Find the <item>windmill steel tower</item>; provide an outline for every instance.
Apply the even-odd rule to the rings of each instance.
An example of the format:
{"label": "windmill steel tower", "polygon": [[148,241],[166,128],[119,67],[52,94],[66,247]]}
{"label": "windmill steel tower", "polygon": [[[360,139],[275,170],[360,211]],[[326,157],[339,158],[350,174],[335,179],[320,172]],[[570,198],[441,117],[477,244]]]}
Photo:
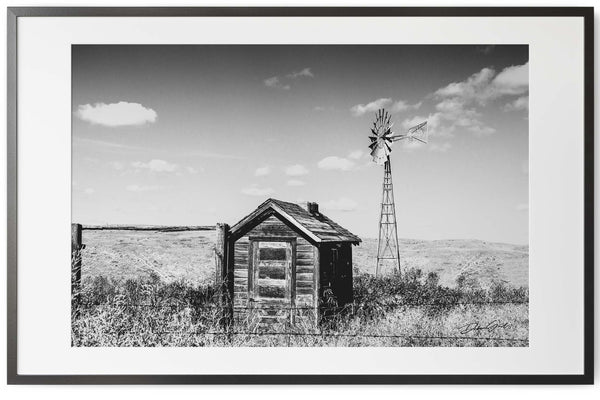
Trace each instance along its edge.
{"label": "windmill steel tower", "polygon": [[378,249],[376,269],[376,276],[379,276],[381,269],[390,264],[395,272],[400,273],[400,260],[397,230],[392,174],[390,157],[393,142],[405,139],[426,143],[428,134],[426,121],[410,128],[405,134],[395,135],[392,131],[391,115],[381,108],[377,112],[375,120],[371,129],[372,135],[370,136],[371,142],[369,146],[374,162],[380,165],[384,165],[384,173],[378,241]]}

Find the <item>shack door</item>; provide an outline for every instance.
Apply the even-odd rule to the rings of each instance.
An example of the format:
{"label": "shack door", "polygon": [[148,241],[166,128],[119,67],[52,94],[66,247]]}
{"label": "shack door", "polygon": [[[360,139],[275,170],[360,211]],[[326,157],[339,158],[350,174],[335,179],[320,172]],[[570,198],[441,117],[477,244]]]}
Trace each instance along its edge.
{"label": "shack door", "polygon": [[253,283],[249,295],[252,308],[252,329],[260,328],[277,329],[277,325],[284,325],[289,322],[292,314],[291,309],[293,305],[293,283],[294,279],[293,272],[294,261],[293,252],[293,240],[282,241],[252,240],[252,277]]}

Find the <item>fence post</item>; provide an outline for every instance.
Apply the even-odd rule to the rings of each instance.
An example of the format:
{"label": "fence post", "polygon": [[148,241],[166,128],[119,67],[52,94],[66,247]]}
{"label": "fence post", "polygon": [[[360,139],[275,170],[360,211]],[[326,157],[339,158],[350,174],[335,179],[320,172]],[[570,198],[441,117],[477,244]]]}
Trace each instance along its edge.
{"label": "fence post", "polygon": [[82,225],[74,223],[71,226],[71,252],[72,256],[71,263],[71,281],[72,299],[78,304],[80,299],[81,277],[81,263],[82,263],[80,250],[83,248],[82,241]]}
{"label": "fence post", "polygon": [[216,240],[216,256],[215,285],[219,302],[219,306],[223,307],[223,325],[226,326],[231,322],[233,315],[232,305],[233,305],[229,289],[232,283],[231,281],[233,277],[229,270],[229,263],[230,251],[227,241],[229,230],[229,225],[224,223],[217,223],[216,226],[217,235]]}
{"label": "fence post", "polygon": [[226,269],[226,261],[227,256],[226,245],[227,240],[226,240],[229,227],[227,224],[221,223],[216,223],[216,245],[215,249],[216,253],[215,286],[217,290],[221,290],[224,281]]}

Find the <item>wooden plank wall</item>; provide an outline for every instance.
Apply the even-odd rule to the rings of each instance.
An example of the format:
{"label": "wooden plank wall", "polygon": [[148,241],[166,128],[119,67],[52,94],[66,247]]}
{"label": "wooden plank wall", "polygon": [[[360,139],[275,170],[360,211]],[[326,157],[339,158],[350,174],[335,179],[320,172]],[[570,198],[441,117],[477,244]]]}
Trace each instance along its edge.
{"label": "wooden plank wall", "polygon": [[[295,297],[294,301],[295,307],[308,308],[316,308],[317,301],[315,266],[315,259],[318,259],[318,249],[286,225],[275,216],[271,216],[235,242],[234,249],[234,289],[233,293],[234,307],[234,321],[239,324],[249,320],[249,313],[245,308],[249,307],[248,294],[248,269],[250,245],[250,237],[296,237],[296,270]],[[298,315],[305,315],[305,312],[298,312]]]}

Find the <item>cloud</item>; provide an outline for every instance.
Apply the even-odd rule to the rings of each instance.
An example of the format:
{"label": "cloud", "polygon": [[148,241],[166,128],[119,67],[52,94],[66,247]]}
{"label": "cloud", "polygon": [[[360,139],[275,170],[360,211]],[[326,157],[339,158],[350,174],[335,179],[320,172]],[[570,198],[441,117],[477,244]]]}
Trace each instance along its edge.
{"label": "cloud", "polygon": [[391,107],[392,112],[401,112],[411,110],[415,110],[420,108],[423,102],[419,102],[414,104],[410,104],[405,101],[401,100],[397,100],[399,101],[394,102]]}
{"label": "cloud", "polygon": [[294,79],[302,77],[308,77],[313,78],[314,76],[310,68],[307,67],[299,71],[290,73],[291,74],[286,75],[289,79]]}
{"label": "cloud", "polygon": [[298,71],[294,71],[283,76],[274,76],[267,78],[263,80],[265,86],[272,88],[286,90],[291,90],[291,85],[288,81],[295,80],[301,78],[314,78],[314,74],[309,67],[307,67]]}
{"label": "cloud", "polygon": [[498,95],[517,95],[522,94],[528,91],[529,81],[529,68],[528,63],[522,65],[512,66],[506,68],[495,77],[492,83]]}
{"label": "cloud", "polygon": [[294,165],[292,165],[285,168],[285,171],[286,175],[291,176],[300,176],[308,174],[308,170],[305,166],[298,164]]}
{"label": "cloud", "polygon": [[157,114],[153,109],[145,107],[138,103],[121,102],[108,104],[102,103],[79,105],[75,115],[80,119],[89,123],[108,127],[137,126],[156,122],[157,118]]}
{"label": "cloud", "polygon": [[242,189],[241,192],[242,193],[246,195],[253,196],[266,196],[271,194],[275,192],[274,191],[273,189],[269,187],[265,188],[258,187],[258,185],[254,184],[250,186]]}
{"label": "cloud", "polygon": [[305,184],[305,182],[300,180],[294,179],[290,179],[292,180],[289,180],[285,183],[289,186],[304,186]]}
{"label": "cloud", "polygon": [[365,153],[364,151],[359,149],[360,150],[355,150],[349,153],[348,158],[355,160],[357,160],[361,158]]}
{"label": "cloud", "polygon": [[256,169],[254,175],[258,177],[261,176],[265,176],[270,174],[271,172],[271,168],[268,166],[264,166]]}
{"label": "cloud", "polygon": [[146,163],[137,161],[131,163],[132,167],[139,169],[147,169],[153,172],[174,172],[178,171],[179,167],[178,165],[170,163],[164,160],[154,159]]}
{"label": "cloud", "polygon": [[354,116],[361,116],[367,113],[374,112],[381,108],[385,107],[392,103],[392,98],[381,98],[366,104],[358,104],[354,106],[350,109]]}
{"label": "cloud", "polygon": [[488,45],[486,46],[479,46],[477,47],[477,51],[486,55],[491,54],[493,51],[495,47],[495,45]]}
{"label": "cloud", "polygon": [[325,158],[318,162],[318,168],[325,170],[333,170],[348,171],[352,169],[355,165],[354,161],[348,160],[350,159],[334,156],[330,156]]}
{"label": "cloud", "polygon": [[126,173],[137,173],[143,170],[146,170],[152,173],[161,173],[174,174],[178,176],[183,176],[185,173],[194,175],[204,171],[203,167],[183,166],[159,159],[153,159],[147,162],[134,161],[129,164],[130,168],[129,168],[124,164],[117,161],[109,162],[109,165],[116,170]]}
{"label": "cloud", "polygon": [[[430,136],[449,137],[460,131],[469,132],[479,137],[488,136],[494,133],[496,129],[486,124],[483,120],[483,115],[479,110],[495,100],[513,96],[520,96],[504,106],[505,111],[525,107],[528,89],[528,63],[521,65],[504,68],[499,74],[493,68],[484,68],[473,74],[463,81],[450,83],[434,92],[433,97],[439,101],[435,106],[436,111],[427,117]],[[417,120],[413,119],[402,122],[405,128]]]}
{"label": "cloud", "polygon": [[515,209],[518,211],[528,211],[529,209],[529,205],[526,203],[516,204]]}
{"label": "cloud", "polygon": [[509,103],[505,104],[504,109],[504,111],[509,111],[526,110],[528,109],[529,101],[529,97],[527,96],[522,96]]}
{"label": "cloud", "polygon": [[273,76],[273,77],[268,78],[263,81],[266,87],[275,88],[286,90],[288,90],[292,87],[288,84],[283,84],[277,76]]}
{"label": "cloud", "polygon": [[131,184],[133,185],[128,185],[126,188],[127,191],[136,192],[143,192],[156,191],[161,189],[161,187],[160,186],[152,185],[143,185]]}
{"label": "cloud", "polygon": [[325,210],[344,211],[344,212],[353,211],[357,209],[358,205],[355,201],[347,197],[343,197],[336,200],[331,200],[324,203],[320,206]]}
{"label": "cloud", "polygon": [[398,100],[394,102],[392,98],[381,98],[366,104],[358,104],[354,106],[350,109],[353,115],[358,117],[368,113],[376,112],[378,109],[388,107],[390,108],[391,112],[402,112],[410,110],[415,110],[421,108],[422,102],[411,104],[403,100]]}
{"label": "cloud", "polygon": [[93,188],[86,188],[84,191],[85,194],[90,195],[96,192],[95,191]]}
{"label": "cloud", "polygon": [[437,90],[434,94],[438,97],[442,98],[453,97],[463,100],[476,100],[480,101],[489,97],[489,87],[492,80],[496,73],[492,68],[483,68],[482,70],[469,76],[466,80],[458,82],[453,82]]}
{"label": "cloud", "polygon": [[480,71],[472,75],[465,80],[460,82],[454,82],[444,87],[437,90],[434,94],[439,98],[452,98],[465,104],[469,104],[476,103],[482,106],[487,104],[490,101],[504,96],[517,95],[524,95],[528,90],[528,62],[522,65],[506,67],[501,72],[497,74],[495,70],[491,68],[484,68]]}

